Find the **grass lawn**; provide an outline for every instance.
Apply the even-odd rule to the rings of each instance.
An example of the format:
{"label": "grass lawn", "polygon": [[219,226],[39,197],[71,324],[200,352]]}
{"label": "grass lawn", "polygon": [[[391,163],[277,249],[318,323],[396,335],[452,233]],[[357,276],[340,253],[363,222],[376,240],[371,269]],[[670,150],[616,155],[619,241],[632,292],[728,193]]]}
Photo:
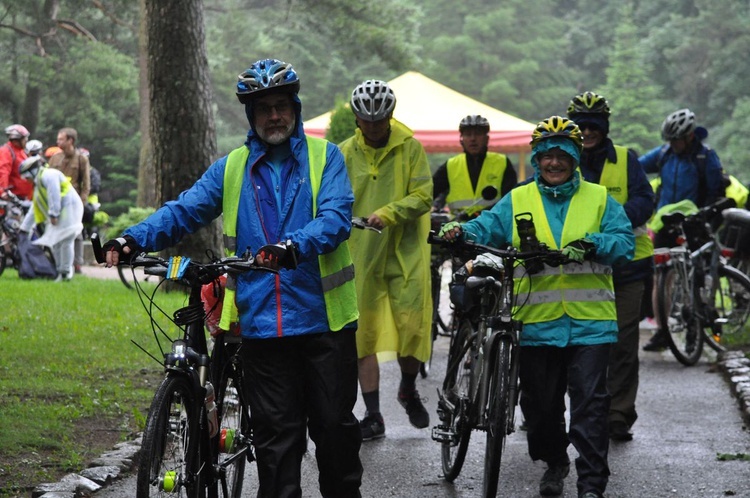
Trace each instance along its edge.
{"label": "grass lawn", "polygon": [[[130,341],[135,341],[159,359],[162,355],[151,330],[148,316],[134,292],[126,289],[118,280],[102,280],[78,276],[69,282],[55,283],[48,280],[20,280],[16,271],[7,269],[0,278],[0,300],[3,311],[0,317],[0,462],[0,496],[29,496],[29,489],[43,482],[53,481],[66,473],[80,471],[93,458],[142,429],[151,399],[163,372],[162,367]],[[187,300],[181,292],[158,295],[158,304],[170,314]],[[168,348],[168,341],[161,341]]]}

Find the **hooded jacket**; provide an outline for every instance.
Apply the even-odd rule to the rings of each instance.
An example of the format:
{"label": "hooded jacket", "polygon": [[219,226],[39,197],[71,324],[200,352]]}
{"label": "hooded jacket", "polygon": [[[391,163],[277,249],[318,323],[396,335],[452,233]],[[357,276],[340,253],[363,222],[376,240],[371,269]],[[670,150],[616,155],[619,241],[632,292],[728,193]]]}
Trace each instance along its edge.
{"label": "hooded jacket", "polygon": [[[312,219],[312,192],[309,180],[308,152],[301,117],[301,103],[295,95],[296,128],[289,140],[291,154],[282,168],[280,178],[274,176],[273,168],[263,160],[269,149],[253,129],[249,129],[245,144],[249,152],[237,216],[237,253],[242,254],[247,248],[254,254],[262,246],[290,239],[299,250],[297,270],[280,270],[279,276],[265,272],[250,272],[237,276],[236,298],[242,336],[249,339],[262,339],[325,332],[329,329],[317,255],[330,252],[348,239],[351,226],[353,196],[342,155],[334,144],[327,144],[326,163],[317,200],[317,215]],[[174,201],[168,202],[143,222],[124,231],[147,251],[158,251],[175,244],[185,235],[207,225],[221,214],[222,208],[224,172],[227,159],[226,155],[212,164],[198,181]],[[252,124],[252,108],[247,105],[248,118]],[[279,196],[274,192],[277,184],[279,188]]]}
{"label": "hooded jacket", "polygon": [[385,147],[375,149],[366,145],[360,130],[340,145],[345,158],[355,195],[354,216],[368,216],[375,213],[383,220],[385,227],[381,233],[357,230],[352,235],[350,246],[356,274],[355,281],[360,309],[359,327],[357,333],[358,355],[362,357],[381,352],[398,352],[403,356],[413,356],[421,361],[426,361],[430,355],[432,309],[430,287],[430,247],[427,243],[430,221],[429,212],[432,200],[432,183],[428,161],[422,145],[414,138],[411,129],[392,118],[390,137]]}
{"label": "hooded jacket", "polygon": [[[551,321],[525,324],[521,336],[521,346],[550,346],[561,347],[613,343],[617,341],[618,328],[616,320],[595,320],[575,319],[566,314],[559,318]],[[634,238],[629,220],[622,206],[608,195],[599,232],[587,234],[586,238],[592,241],[596,248],[595,262],[608,266],[622,264],[632,259],[634,250]],[[463,237],[484,244],[500,247],[512,244],[514,227],[512,195],[504,196],[492,209],[483,211],[479,217],[462,225]],[[531,161],[535,169],[534,182],[539,190],[548,223],[557,246],[560,247],[563,229],[571,199],[578,192],[581,179],[577,169],[568,181],[558,186],[549,186],[542,181],[536,158],[537,154],[546,151],[535,148]]]}

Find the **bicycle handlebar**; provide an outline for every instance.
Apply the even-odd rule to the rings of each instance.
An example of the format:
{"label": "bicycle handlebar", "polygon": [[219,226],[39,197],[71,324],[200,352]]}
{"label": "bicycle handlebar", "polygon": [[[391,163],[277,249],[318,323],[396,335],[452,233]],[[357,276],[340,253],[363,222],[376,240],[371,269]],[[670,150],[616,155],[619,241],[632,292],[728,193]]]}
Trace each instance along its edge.
{"label": "bicycle handlebar", "polygon": [[[211,282],[220,276],[226,273],[235,275],[255,270],[265,271],[275,273],[279,271],[255,264],[255,259],[249,251],[241,256],[231,256],[218,259],[209,263],[202,263],[186,258],[182,258],[186,262],[184,268],[170,268],[170,264],[174,265],[178,259],[174,258],[167,259],[157,256],[141,253],[133,256],[129,262],[120,261],[119,265],[126,265],[132,267],[143,267],[145,273],[181,282],[189,286],[203,285]],[[91,239],[93,252],[97,262],[102,263],[106,262],[98,234],[92,234]]]}
{"label": "bicycle handlebar", "polygon": [[673,227],[679,225],[688,219],[693,219],[700,218],[709,221],[721,214],[723,210],[735,207],[737,202],[730,198],[722,198],[717,201],[701,208],[697,212],[690,214],[685,214],[680,212],[670,213],[662,216],[662,221],[665,226]]}
{"label": "bicycle handlebar", "polygon": [[513,247],[502,249],[477,243],[469,240],[461,239],[454,241],[448,241],[437,236],[434,231],[430,231],[428,238],[428,243],[434,245],[440,246],[452,252],[462,253],[466,253],[473,256],[483,253],[488,253],[504,259],[519,260],[526,260],[539,259],[551,266],[558,266],[574,262],[562,254],[560,250],[551,249],[544,244],[540,244],[539,250],[529,251],[522,251]]}

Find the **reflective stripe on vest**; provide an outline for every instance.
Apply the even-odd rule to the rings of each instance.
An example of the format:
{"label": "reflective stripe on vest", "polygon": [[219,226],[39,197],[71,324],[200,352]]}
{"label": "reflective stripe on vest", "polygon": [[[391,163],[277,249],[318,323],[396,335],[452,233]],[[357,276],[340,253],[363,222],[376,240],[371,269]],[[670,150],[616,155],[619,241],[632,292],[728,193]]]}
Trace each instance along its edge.
{"label": "reflective stripe on vest", "polygon": [[[445,201],[451,211],[462,211],[468,214],[473,214],[493,205],[500,196],[500,187],[507,165],[507,159],[504,155],[488,152],[482,165],[476,189],[472,189],[472,185],[467,163],[466,154],[461,154],[448,159],[446,167],[449,184],[449,191]],[[495,199],[489,201],[482,198],[482,190],[488,186],[495,186],[498,190]]]}
{"label": "reflective stripe on vest", "polygon": [[[328,319],[330,329],[334,331],[341,329],[358,318],[358,312],[354,282],[354,267],[349,251],[348,243],[342,243],[333,251],[318,257],[322,284]],[[230,152],[226,162],[224,178],[223,211],[224,240],[227,253],[232,254],[236,253],[236,226],[240,197],[240,193],[249,155],[249,149],[244,145]],[[307,137],[309,172],[312,195],[312,210],[314,219],[317,211],[317,198],[326,161],[327,140]],[[236,288],[235,278],[227,278],[223,310],[219,326],[224,330],[229,330],[232,322],[238,321],[238,312],[234,304]]]}
{"label": "reflective stripe on vest", "polygon": [[[49,210],[48,201],[48,190],[42,183],[42,176],[49,166],[45,166],[38,172],[35,183],[35,188],[33,196],[34,220],[37,225],[43,223]],[[65,176],[60,185],[61,192],[60,193],[61,198],[65,196],[72,186],[70,177]]]}
{"label": "reflective stripe on vest", "polygon": [[[611,267],[586,260],[583,264],[572,263],[557,267],[545,266],[542,272],[529,276],[521,266],[514,269],[514,278],[517,296],[516,318],[525,323],[535,323],[555,320],[566,314],[575,319],[598,320],[616,320],[615,299]],[[585,237],[587,233],[599,232],[607,200],[607,193],[605,187],[582,181],[578,191],[571,199],[561,239],[562,247],[575,240]],[[532,212],[538,239],[552,248],[557,248],[536,182],[511,190],[513,213]],[[520,238],[514,226],[513,233],[513,247],[520,247]]]}
{"label": "reflective stripe on vest", "polygon": [[[612,163],[606,158],[601,175],[599,184],[607,187],[607,191],[619,204],[624,205],[628,199],[627,151],[627,148],[620,146],[614,146],[616,153],[616,162]],[[633,227],[633,231],[635,238],[635,248],[633,261],[649,258],[653,255],[654,248],[652,239],[648,236],[646,224],[644,224],[639,227]]]}

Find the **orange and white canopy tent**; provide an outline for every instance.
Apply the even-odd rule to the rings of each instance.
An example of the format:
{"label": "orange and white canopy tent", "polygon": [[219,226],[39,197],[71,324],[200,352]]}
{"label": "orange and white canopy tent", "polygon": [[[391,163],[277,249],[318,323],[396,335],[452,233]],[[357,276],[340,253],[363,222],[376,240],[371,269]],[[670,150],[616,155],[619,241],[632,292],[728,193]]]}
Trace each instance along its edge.
{"label": "orange and white canopy tent", "polygon": [[[531,150],[529,143],[535,125],[466,96],[415,71],[409,71],[388,82],[395,94],[397,101],[393,116],[414,131],[415,138],[420,141],[428,153],[459,153],[463,151],[459,141],[458,124],[466,115],[478,114],[487,118],[490,124],[489,150],[505,153],[521,153],[519,173],[523,171],[523,154]],[[324,137],[329,124],[331,111],[304,122],[305,133],[311,136]]]}

